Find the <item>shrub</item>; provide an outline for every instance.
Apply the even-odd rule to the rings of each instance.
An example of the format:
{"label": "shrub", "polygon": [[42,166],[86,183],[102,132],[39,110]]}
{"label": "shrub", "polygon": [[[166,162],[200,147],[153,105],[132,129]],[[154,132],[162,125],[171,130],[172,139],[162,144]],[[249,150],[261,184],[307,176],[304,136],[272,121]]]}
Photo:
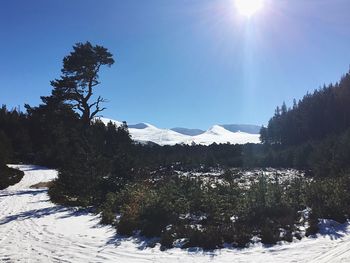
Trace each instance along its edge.
{"label": "shrub", "polygon": [[106,196],[106,201],[102,204],[101,219],[101,223],[104,224],[113,224],[115,223],[116,215],[116,201],[117,197],[116,194],[112,193],[108,193]]}
{"label": "shrub", "polygon": [[308,221],[309,226],[308,227],[306,230],[305,236],[311,236],[317,234],[317,233],[319,230],[318,224],[319,222],[317,217],[315,213],[311,213],[309,216]]}
{"label": "shrub", "polygon": [[276,226],[273,222],[267,222],[269,223],[265,223],[261,229],[260,238],[261,236],[261,242],[264,244],[272,245],[278,243],[276,242],[280,240],[280,232]]}
{"label": "shrub", "polygon": [[117,227],[117,233],[121,235],[127,236],[131,236],[135,233],[133,232],[138,229],[138,223],[136,219],[124,216],[123,216],[117,224],[116,229]]}
{"label": "shrub", "polygon": [[223,244],[223,241],[222,236],[218,228],[219,227],[212,226],[208,226],[202,229],[199,229],[195,227],[187,227],[187,235],[188,241],[184,246],[183,248],[196,247],[200,247],[206,250],[210,250],[214,249],[221,248]]}
{"label": "shrub", "polygon": [[1,165],[0,163],[0,190],[4,189],[8,187],[17,183],[23,178],[24,174],[23,172],[15,169],[10,168],[4,165]]}
{"label": "shrub", "polygon": [[273,183],[262,177],[248,188],[242,188],[233,182],[225,184],[218,183],[213,179],[205,180],[167,176],[163,176],[144,179],[128,185],[122,190],[115,194],[107,194],[102,212],[102,222],[114,222],[116,211],[122,215],[116,225],[118,234],[131,235],[137,232],[147,237],[160,237],[161,249],[171,248],[176,240],[187,240],[182,247],[201,247],[205,249],[214,249],[222,247],[225,242],[238,247],[246,247],[254,235],[259,235],[263,244],[274,244],[281,240],[292,241],[294,231],[296,239],[301,237],[296,224],[300,219],[301,214],[297,212],[311,206],[313,212],[308,219],[309,226],[306,232],[307,235],[312,235],[318,232],[318,218],[322,215],[331,215],[335,217],[337,211],[341,211],[341,215],[348,216],[348,195],[347,190],[349,180],[345,178],[321,179],[310,183],[305,180],[295,180],[291,182],[280,183],[277,177]]}
{"label": "shrub", "polygon": [[311,208],[315,217],[320,218],[332,219],[341,223],[344,223],[349,216],[350,198],[350,182],[349,177],[345,176],[342,177],[318,179],[310,183],[308,191],[306,193],[306,201]]}
{"label": "shrub", "polygon": [[162,247],[160,248],[163,250],[171,248],[173,248],[173,246],[175,239],[174,237],[175,235],[174,231],[170,230],[165,230],[161,235],[160,243]]}

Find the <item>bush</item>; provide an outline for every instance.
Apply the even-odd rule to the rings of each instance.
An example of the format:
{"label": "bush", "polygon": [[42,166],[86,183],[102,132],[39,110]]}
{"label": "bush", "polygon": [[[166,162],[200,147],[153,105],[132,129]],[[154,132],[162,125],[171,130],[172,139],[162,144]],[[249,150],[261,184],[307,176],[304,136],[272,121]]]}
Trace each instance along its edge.
{"label": "bush", "polygon": [[136,230],[140,230],[141,221],[140,216],[142,212],[143,208],[147,203],[147,200],[149,200],[148,195],[150,195],[150,187],[146,184],[135,184],[128,186],[120,192],[117,196],[117,205],[121,212],[121,216],[119,221],[116,226],[117,228],[117,232],[122,235],[132,235]]}
{"label": "bush", "polygon": [[0,190],[4,189],[19,182],[20,182],[24,175],[25,174],[21,171],[14,169],[8,167],[4,165],[0,165]]}
{"label": "bush", "polygon": [[247,247],[247,246],[250,241],[252,237],[252,236],[251,232],[247,232],[243,230],[237,231],[234,238],[234,242],[233,244],[237,247],[242,248]]}
{"label": "bush", "polygon": [[116,195],[113,193],[108,193],[106,196],[106,200],[103,204],[102,206],[101,217],[101,223],[104,224],[114,224],[116,219]]}
{"label": "bush", "polygon": [[276,242],[280,240],[280,232],[273,222],[267,222],[269,223],[265,223],[265,224],[261,229],[260,238],[261,236],[261,242],[264,244],[272,245],[278,243]]}
{"label": "bush", "polygon": [[175,239],[174,237],[175,235],[174,231],[170,230],[165,230],[161,235],[160,243],[162,247],[160,248],[163,250],[173,248],[173,246]]}
{"label": "bush", "polygon": [[251,228],[244,223],[242,222],[235,222],[237,223],[232,223],[222,226],[221,231],[222,238],[224,243],[231,244],[237,247],[242,248],[247,246],[247,245],[250,241],[253,235],[252,234],[252,228]]}
{"label": "bush", "polygon": [[222,236],[218,228],[219,227],[211,226],[206,226],[206,227],[202,229],[198,229],[195,227],[187,227],[188,241],[183,247],[184,248],[195,247],[200,247],[206,250],[210,250],[214,249],[221,248],[223,244],[223,241]]}
{"label": "bush", "polygon": [[125,236],[132,236],[134,233],[138,228],[138,223],[136,219],[135,218],[131,218],[126,216],[122,216],[122,217],[116,226],[117,232],[119,234]]}
{"label": "bush", "polygon": [[317,179],[310,183],[308,189],[306,193],[306,202],[311,208],[315,217],[318,218],[332,219],[341,223],[344,223],[350,214],[350,178],[347,176],[343,176],[341,177],[333,178]]}
{"label": "bush", "polygon": [[309,217],[308,222],[309,226],[308,227],[305,234],[307,237],[310,236],[317,234],[319,230],[318,224],[319,222],[317,216],[316,217],[315,213],[311,213]]}
{"label": "bush", "polygon": [[141,234],[147,237],[159,237],[165,228],[170,222],[170,215],[166,208],[162,207],[161,203],[157,203],[146,205],[140,215],[140,226]]}
{"label": "bush", "polygon": [[[292,241],[294,232],[296,238],[302,237],[297,227],[302,214],[298,212],[309,206],[313,212],[308,219],[309,226],[306,235],[314,235],[318,230],[318,217],[327,216],[339,219],[339,215],[346,217],[349,213],[349,179],[345,177],[329,179],[320,179],[311,181],[300,179],[280,183],[277,176],[272,182],[263,177],[251,184],[249,188],[242,188],[231,180],[232,176],[226,173],[227,181],[218,183],[215,178],[202,179],[172,175],[154,173],[150,176],[141,178],[135,182],[127,184],[117,192],[110,192],[104,197],[100,207],[102,223],[115,224],[118,234],[129,236],[138,233],[147,237],[160,237],[161,249],[173,248],[175,240],[186,240],[182,248],[195,247],[200,247],[208,250],[222,247],[226,243],[239,247],[246,247],[254,236],[259,235],[263,244],[274,244],[281,240]],[[119,220],[116,219],[116,213],[120,214]]]}

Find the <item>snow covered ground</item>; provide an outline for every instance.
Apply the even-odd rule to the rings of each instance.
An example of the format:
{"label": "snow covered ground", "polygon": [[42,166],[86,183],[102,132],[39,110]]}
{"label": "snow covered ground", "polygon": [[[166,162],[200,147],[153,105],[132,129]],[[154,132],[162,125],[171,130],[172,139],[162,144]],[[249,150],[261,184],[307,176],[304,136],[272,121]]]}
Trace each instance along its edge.
{"label": "snow covered ground", "polygon": [[0,262],[116,262],[121,263],[148,262],[164,262],[168,263],[179,262],[183,263],[196,262],[321,262],[350,262],[350,224],[339,225],[326,221],[322,226],[322,233],[316,238],[306,238],[297,242],[268,247],[258,245],[245,249],[225,249],[209,252],[193,249],[187,250],[173,249],[161,252],[158,246],[154,248],[146,248],[142,241],[131,238],[124,239],[115,236],[114,228],[99,225],[99,218],[92,214],[74,209],[55,205],[48,200],[47,189],[30,189],[31,185],[52,180],[57,176],[56,171],[35,166],[23,165],[11,166],[26,172],[21,182],[4,190],[0,191]]}
{"label": "snow covered ground", "polygon": [[[133,139],[140,142],[148,142],[148,141],[156,143],[160,145],[190,144],[194,143],[204,145],[209,145],[215,143],[219,144],[222,143],[240,144],[253,143],[260,143],[260,134],[252,134],[244,132],[232,132],[219,125],[215,125],[203,133],[195,136],[191,136],[179,133],[175,131],[168,129],[163,129],[159,128],[147,123],[141,123],[136,125],[132,125],[129,127],[129,131],[132,138]],[[110,122],[115,123],[118,127],[122,124],[121,122],[106,118],[99,118],[102,122],[106,124]]]}

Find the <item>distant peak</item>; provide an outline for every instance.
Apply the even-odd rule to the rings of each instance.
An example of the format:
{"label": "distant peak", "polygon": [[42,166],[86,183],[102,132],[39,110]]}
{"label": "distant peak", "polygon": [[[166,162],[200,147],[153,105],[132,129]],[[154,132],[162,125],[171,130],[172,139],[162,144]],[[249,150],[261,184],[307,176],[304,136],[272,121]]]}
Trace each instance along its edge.
{"label": "distant peak", "polygon": [[208,129],[207,133],[218,135],[220,134],[230,132],[223,127],[218,125],[214,125],[209,129]]}
{"label": "distant peak", "polygon": [[150,126],[151,126],[151,125],[144,123],[137,123],[139,124],[129,125],[128,126],[129,128],[140,129],[144,129]]}
{"label": "distant peak", "polygon": [[172,128],[171,130],[184,135],[193,136],[199,135],[204,133],[206,131],[204,131],[200,129],[194,129],[179,127],[175,127],[177,128]]}

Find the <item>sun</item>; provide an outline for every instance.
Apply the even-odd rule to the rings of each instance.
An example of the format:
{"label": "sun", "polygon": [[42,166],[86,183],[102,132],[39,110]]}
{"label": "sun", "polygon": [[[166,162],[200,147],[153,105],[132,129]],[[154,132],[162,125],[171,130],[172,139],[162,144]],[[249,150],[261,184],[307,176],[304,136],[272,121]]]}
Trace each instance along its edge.
{"label": "sun", "polygon": [[264,0],[235,0],[235,4],[238,11],[241,15],[246,17],[249,18],[253,16],[255,14],[260,10],[262,9],[264,4]]}

